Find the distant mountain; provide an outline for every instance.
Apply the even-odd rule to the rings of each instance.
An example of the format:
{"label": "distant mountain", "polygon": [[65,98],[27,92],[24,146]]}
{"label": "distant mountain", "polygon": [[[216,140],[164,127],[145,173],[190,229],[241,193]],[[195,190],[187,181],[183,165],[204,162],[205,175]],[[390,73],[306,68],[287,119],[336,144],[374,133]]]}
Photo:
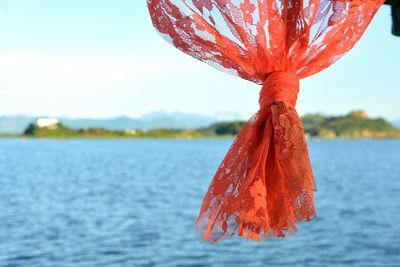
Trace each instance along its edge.
{"label": "distant mountain", "polygon": [[[177,112],[165,112],[159,111],[143,115],[142,117],[136,118],[130,118],[124,116],[106,119],[87,119],[85,118],[79,119],[59,118],[62,123],[67,126],[75,129],[84,128],[106,128],[112,130],[139,129],[149,130],[159,128],[179,129],[192,128],[197,128],[206,127],[216,122],[217,119],[210,117],[200,115]],[[0,117],[0,133],[22,133],[28,125],[36,120],[36,117],[22,116],[7,116],[3,117]]]}
{"label": "distant mountain", "polygon": [[172,112],[168,113],[158,111],[160,112],[155,112],[149,113],[141,117],[141,121],[143,121],[145,125],[140,128],[146,128],[150,129],[159,128],[171,128],[175,129],[180,128],[195,128],[206,127],[213,123],[214,123],[218,120],[215,118],[201,115],[185,113],[177,112]]}
{"label": "distant mountain", "polygon": [[35,120],[35,118],[33,117],[27,116],[17,115],[15,116],[0,116],[0,133],[4,133],[17,134],[22,133],[27,126]]}
{"label": "distant mountain", "polygon": [[[77,130],[83,128],[104,128],[110,130],[123,130],[127,129],[150,130],[162,128],[165,129],[196,129],[204,135],[234,135],[239,131],[244,122],[239,121],[223,122],[215,118],[205,116],[175,112],[170,113],[158,111],[147,114],[139,118],[131,118],[122,116],[108,119],[76,119],[60,118],[60,122],[67,127]],[[366,113],[361,111],[354,111],[346,115],[333,117],[315,114],[302,117],[304,128],[307,135],[318,137],[383,137],[398,136],[400,131],[393,126],[394,125],[400,129],[400,121],[394,121],[393,125],[382,119],[370,119]],[[28,125],[36,120],[36,117],[24,116],[4,116],[0,118],[0,133],[20,134],[26,129]]]}
{"label": "distant mountain", "polygon": [[216,122],[216,119],[209,117],[193,114],[189,114],[177,112],[163,112],[159,111],[146,114],[139,118],[131,118],[123,116],[109,119],[65,119],[61,118],[60,121],[64,124],[70,127],[75,128],[100,127],[113,130],[136,129],[143,129],[147,130],[159,128],[177,129],[192,128],[197,128],[209,126],[211,124]]}
{"label": "distant mountain", "polygon": [[396,127],[400,129],[400,119],[398,120],[392,121],[392,124]]}
{"label": "distant mountain", "polygon": [[[144,131],[139,129],[121,130],[113,130],[102,128],[95,128],[73,129],[61,123],[53,124],[45,126],[38,126],[34,124],[29,125],[24,132],[24,137],[41,138],[183,138],[187,139],[198,138],[231,137],[239,133],[245,122],[241,121],[232,121],[230,122],[217,122],[207,127],[194,129],[175,129],[167,128]],[[336,138],[352,138],[356,139],[365,138],[400,138],[400,130],[381,118],[374,119],[368,117],[368,114],[362,111],[353,111],[345,115],[328,117],[318,114],[314,115],[310,114],[302,117],[305,133],[308,137],[325,138],[329,139]],[[164,116],[164,114],[153,114],[147,118],[158,120],[160,116]]]}
{"label": "distant mountain", "polygon": [[96,128],[119,129],[124,129],[135,128],[131,126],[137,126],[142,124],[140,119],[131,118],[123,116],[113,118],[105,119],[90,119],[88,118],[76,119],[60,118],[60,121],[65,125],[69,127],[77,129],[82,128]]}

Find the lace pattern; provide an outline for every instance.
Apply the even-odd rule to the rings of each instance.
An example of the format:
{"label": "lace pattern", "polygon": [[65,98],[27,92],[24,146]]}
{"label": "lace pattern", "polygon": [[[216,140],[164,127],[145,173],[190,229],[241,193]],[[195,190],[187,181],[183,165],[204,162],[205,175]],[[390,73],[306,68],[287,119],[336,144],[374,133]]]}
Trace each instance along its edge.
{"label": "lace pattern", "polygon": [[206,195],[197,222],[197,226],[204,238],[214,242],[236,233],[241,236],[257,240],[280,237],[284,237],[288,233],[297,232],[296,221],[311,220],[315,215],[313,200],[313,192],[316,188],[309,160],[307,147],[301,122],[294,108],[287,102],[277,101],[266,110],[261,110],[247,123],[239,134],[219,167]]}
{"label": "lace pattern", "polygon": [[304,220],[311,220],[315,215],[313,196],[315,184],[310,164],[303,128],[295,109],[298,90],[298,79],[307,77],[328,67],[353,47],[360,38],[384,0],[147,0],[153,24],[163,38],[182,51],[219,69],[259,84],[264,84],[260,96],[260,109],[241,130],[218,169],[204,199],[196,224],[205,240],[217,241],[234,234],[256,240],[281,237],[297,231],[296,222]]}
{"label": "lace pattern", "polygon": [[219,69],[262,85],[267,74],[276,71],[292,71],[301,79],[320,71],[332,64],[354,46],[364,32],[378,8],[383,4],[384,0],[147,0],[153,24],[162,36],[169,42],[182,51]]}

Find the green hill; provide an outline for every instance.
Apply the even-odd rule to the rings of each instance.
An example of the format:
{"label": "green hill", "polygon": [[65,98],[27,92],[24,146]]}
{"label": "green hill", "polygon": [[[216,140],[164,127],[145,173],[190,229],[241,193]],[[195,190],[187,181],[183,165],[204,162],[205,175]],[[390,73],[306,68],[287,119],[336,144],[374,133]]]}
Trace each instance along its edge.
{"label": "green hill", "polygon": [[[362,111],[353,111],[343,116],[325,116],[318,114],[311,114],[303,116],[302,118],[305,134],[310,137],[325,138],[395,138],[400,137],[400,130],[382,118],[372,119],[368,117],[368,114]],[[236,135],[244,124],[243,120],[233,122],[223,122],[214,124],[207,128],[198,130],[207,135]]]}
{"label": "green hill", "polygon": [[78,130],[73,129],[61,124],[53,125],[49,127],[39,127],[31,123],[22,134],[27,137],[44,138],[178,138],[187,139],[204,137],[203,133],[193,130],[186,130],[164,129],[156,129],[148,131],[131,129],[123,131],[117,130],[110,130],[102,128],[82,128]]}
{"label": "green hill", "polygon": [[238,133],[245,123],[246,122],[240,121],[235,121],[231,122],[221,122],[213,124],[210,127],[198,129],[198,131],[208,136],[232,136],[238,134]]}
{"label": "green hill", "polygon": [[382,118],[372,119],[363,111],[354,111],[343,116],[327,117],[320,115],[307,115],[302,118],[305,132],[309,137],[335,138],[337,137],[346,138],[389,138],[400,137],[400,130]]}
{"label": "green hill", "polygon": [[[78,130],[73,129],[61,124],[54,125],[47,127],[38,127],[34,124],[30,124],[23,133],[24,136],[42,138],[178,138],[185,139],[215,137],[231,137],[237,134],[243,126],[245,122],[241,121],[235,121],[231,122],[221,122],[210,125],[209,127],[196,129],[156,129],[148,131],[133,129],[123,131],[119,130],[111,130],[103,128],[82,128]],[[382,118],[372,119],[363,111],[355,111],[343,116],[325,116],[318,114],[310,114],[302,117],[305,133],[308,137],[325,138],[400,138],[400,130]]]}

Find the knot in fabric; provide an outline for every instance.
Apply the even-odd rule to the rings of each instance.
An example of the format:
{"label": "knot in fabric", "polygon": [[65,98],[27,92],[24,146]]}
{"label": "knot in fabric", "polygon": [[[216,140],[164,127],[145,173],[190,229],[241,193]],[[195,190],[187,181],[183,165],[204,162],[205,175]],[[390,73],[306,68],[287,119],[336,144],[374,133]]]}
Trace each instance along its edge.
{"label": "knot in fabric", "polygon": [[296,75],[290,72],[274,72],[269,74],[263,84],[263,86],[260,92],[259,104],[261,109],[268,107],[276,101],[286,101],[290,103],[294,106],[296,105],[297,98],[299,90],[299,80]]}

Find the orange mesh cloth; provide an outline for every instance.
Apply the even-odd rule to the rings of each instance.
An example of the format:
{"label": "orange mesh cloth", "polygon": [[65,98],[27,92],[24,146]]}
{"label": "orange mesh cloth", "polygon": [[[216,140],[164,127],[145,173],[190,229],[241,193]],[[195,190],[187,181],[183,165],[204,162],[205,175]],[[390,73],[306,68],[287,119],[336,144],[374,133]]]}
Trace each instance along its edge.
{"label": "orange mesh cloth", "polygon": [[215,67],[259,84],[263,84],[259,99],[260,109],[242,129],[219,167],[204,199],[196,224],[204,239],[214,241],[235,234],[256,240],[278,237],[283,237],[288,233],[297,231],[296,222],[304,220],[311,220],[315,215],[313,196],[315,186],[302,125],[295,109],[300,79],[316,73],[329,66],[354,46],[365,30],[379,7],[383,4],[384,0],[202,0],[147,0],[148,6],[154,26],[165,39],[184,52]]}

